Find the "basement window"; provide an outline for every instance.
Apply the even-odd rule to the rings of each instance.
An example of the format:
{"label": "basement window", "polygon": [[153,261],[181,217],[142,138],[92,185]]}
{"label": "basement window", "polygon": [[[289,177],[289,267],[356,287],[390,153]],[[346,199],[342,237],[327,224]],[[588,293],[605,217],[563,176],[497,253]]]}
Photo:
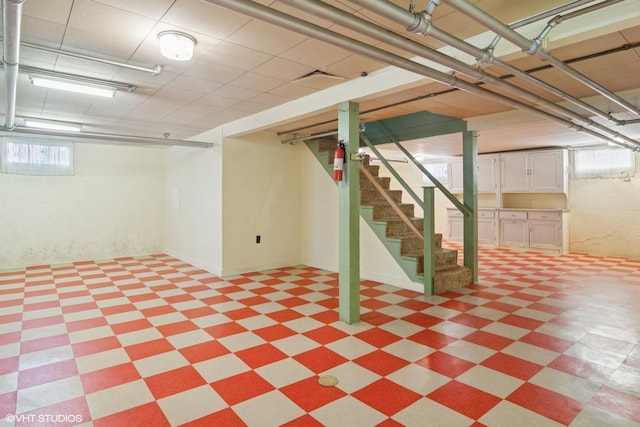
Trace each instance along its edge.
{"label": "basement window", "polygon": [[73,146],[73,142],[49,141],[41,141],[29,139],[15,138],[5,138],[2,139],[1,164],[1,169],[2,173],[28,175],[53,176],[74,175]]}
{"label": "basement window", "polygon": [[603,147],[599,148],[580,149],[573,152],[573,171],[576,179],[600,178],[627,178],[635,173],[635,157],[633,151],[624,148],[610,147]]}

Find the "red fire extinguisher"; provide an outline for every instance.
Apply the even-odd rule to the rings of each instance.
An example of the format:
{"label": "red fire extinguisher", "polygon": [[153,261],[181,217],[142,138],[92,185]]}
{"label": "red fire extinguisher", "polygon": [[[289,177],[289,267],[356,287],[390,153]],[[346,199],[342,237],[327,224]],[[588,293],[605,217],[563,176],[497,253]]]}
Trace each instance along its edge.
{"label": "red fire extinguisher", "polygon": [[336,148],[334,152],[334,156],[333,179],[336,181],[343,181],[343,175],[345,155],[345,146],[343,142],[339,141]]}

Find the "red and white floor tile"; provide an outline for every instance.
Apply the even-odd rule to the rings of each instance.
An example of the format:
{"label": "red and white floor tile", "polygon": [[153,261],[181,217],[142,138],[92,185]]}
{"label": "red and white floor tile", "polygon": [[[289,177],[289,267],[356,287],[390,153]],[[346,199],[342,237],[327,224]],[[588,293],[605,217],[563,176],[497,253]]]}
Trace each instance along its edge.
{"label": "red and white floor tile", "polygon": [[[370,281],[362,282],[361,322],[350,326],[338,321],[337,274],[305,266],[264,271],[222,279],[166,255],[52,266],[34,266],[21,271],[0,272],[0,426],[82,425],[87,426],[450,426],[640,426],[640,261],[569,254],[561,257],[487,249],[481,251],[479,283],[437,296],[429,296]],[[335,375],[339,384],[325,388],[317,382],[321,375]]]}

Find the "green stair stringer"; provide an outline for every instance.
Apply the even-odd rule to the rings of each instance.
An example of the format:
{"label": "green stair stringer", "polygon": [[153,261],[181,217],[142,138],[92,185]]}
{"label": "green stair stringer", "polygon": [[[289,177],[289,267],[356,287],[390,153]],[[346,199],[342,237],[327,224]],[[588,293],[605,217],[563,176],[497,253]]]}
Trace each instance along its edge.
{"label": "green stair stringer", "polygon": [[[418,268],[418,262],[416,258],[401,255],[401,240],[396,238],[391,238],[387,237],[386,232],[387,222],[383,221],[375,221],[373,218],[373,206],[364,206],[360,205],[360,215],[370,227],[411,281],[415,282],[422,287],[424,282],[422,275],[417,274]],[[329,152],[325,151],[320,151],[318,142],[313,140],[308,140],[304,142],[328,174],[332,177],[333,171],[333,165],[329,163]]]}

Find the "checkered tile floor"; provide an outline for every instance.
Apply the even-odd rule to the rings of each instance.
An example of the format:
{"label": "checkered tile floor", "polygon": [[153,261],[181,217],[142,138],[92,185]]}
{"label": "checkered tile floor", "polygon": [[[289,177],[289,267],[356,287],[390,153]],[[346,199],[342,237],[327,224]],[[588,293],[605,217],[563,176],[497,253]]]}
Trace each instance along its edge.
{"label": "checkered tile floor", "polygon": [[[428,296],[370,281],[362,282],[361,323],[349,325],[338,322],[337,274],[304,266],[253,273],[222,279],[165,255],[56,266],[37,266],[0,275],[0,425],[189,426],[542,426],[640,426],[640,261],[575,255],[557,257],[500,250],[482,250],[479,283],[438,296]],[[318,384],[320,374],[338,377],[338,386],[324,387]]]}

